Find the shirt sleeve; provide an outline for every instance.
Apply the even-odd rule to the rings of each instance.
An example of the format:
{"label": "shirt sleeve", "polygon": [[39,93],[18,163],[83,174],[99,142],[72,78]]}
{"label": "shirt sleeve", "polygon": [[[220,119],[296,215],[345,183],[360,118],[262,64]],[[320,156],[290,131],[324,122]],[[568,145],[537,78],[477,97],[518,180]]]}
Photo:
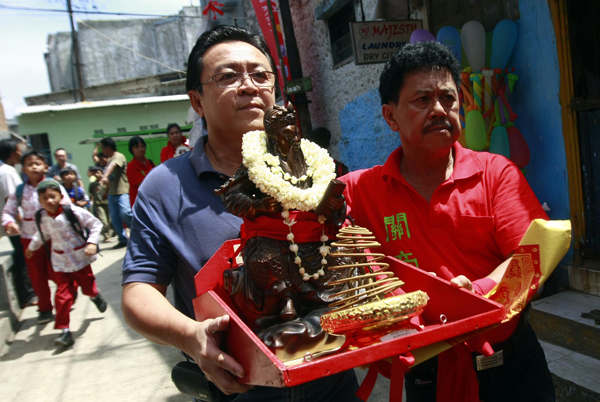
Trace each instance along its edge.
{"label": "shirt sleeve", "polygon": [[133,208],[133,216],[128,248],[124,259],[122,284],[137,282],[166,285],[170,284],[177,264],[177,257],[171,245],[164,237],[160,235],[155,222],[153,209],[146,200],[143,193],[139,193]]}
{"label": "shirt sleeve", "polygon": [[85,209],[73,205],[72,209],[75,215],[82,225],[88,229],[89,229],[89,235],[87,241],[89,243],[98,244],[103,225],[99,219],[98,219]]}
{"label": "shirt sleeve", "polygon": [[40,233],[37,229],[36,231],[32,238],[30,244],[29,242],[28,248],[33,251],[34,251],[42,247],[43,243],[41,239]]}
{"label": "shirt sleeve", "polygon": [[532,221],[536,219],[550,220],[546,214],[521,171],[510,161],[497,175],[497,185],[493,192],[492,206],[495,223],[495,236],[497,243],[505,256],[513,252],[517,247]]}
{"label": "shirt sleeve", "polygon": [[5,227],[10,223],[16,222],[16,217],[18,214],[18,207],[16,197],[16,191],[11,193],[8,198],[6,203],[2,211],[2,226]]}

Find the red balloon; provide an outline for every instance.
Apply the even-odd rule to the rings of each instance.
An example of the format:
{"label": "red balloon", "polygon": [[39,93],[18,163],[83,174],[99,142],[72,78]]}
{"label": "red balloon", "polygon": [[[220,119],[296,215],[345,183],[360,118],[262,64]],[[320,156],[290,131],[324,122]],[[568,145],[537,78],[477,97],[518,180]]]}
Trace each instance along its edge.
{"label": "red balloon", "polygon": [[510,158],[519,168],[523,168],[529,163],[530,159],[530,151],[528,145],[519,129],[513,126],[507,128],[510,152]]}

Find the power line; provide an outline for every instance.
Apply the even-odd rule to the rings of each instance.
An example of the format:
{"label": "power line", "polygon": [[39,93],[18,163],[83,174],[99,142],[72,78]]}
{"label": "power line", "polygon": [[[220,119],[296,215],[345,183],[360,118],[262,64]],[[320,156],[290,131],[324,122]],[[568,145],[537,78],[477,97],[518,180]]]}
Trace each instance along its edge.
{"label": "power line", "polygon": [[[168,17],[191,18],[203,18],[202,14],[201,16],[186,15],[164,15],[148,14],[130,13],[112,12],[90,11],[85,11],[73,10],[72,12],[75,14],[82,14],[105,15],[132,16],[147,17],[152,17],[163,18]],[[27,11],[37,11],[52,12],[67,13],[67,10],[53,9],[33,8],[12,6],[4,5],[0,4],[0,9],[22,10]]]}

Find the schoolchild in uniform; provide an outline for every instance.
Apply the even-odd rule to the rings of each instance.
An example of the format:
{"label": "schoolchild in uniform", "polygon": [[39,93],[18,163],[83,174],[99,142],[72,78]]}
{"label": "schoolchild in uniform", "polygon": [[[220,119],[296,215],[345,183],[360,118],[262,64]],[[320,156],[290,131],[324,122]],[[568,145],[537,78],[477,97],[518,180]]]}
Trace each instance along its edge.
{"label": "schoolchild in uniform", "polygon": [[[48,168],[45,157],[40,153],[34,150],[29,150],[21,156],[22,171],[27,176],[27,180],[10,193],[2,213],[2,224],[9,236],[20,234],[23,250],[27,248],[36,230],[34,218],[35,212],[41,208],[36,190],[37,185],[45,179],[45,175]],[[44,250],[40,250],[25,259],[27,269],[33,289],[38,297],[38,313],[37,324],[44,324],[52,320],[51,292],[49,287],[48,280],[54,280],[53,273],[48,257]],[[62,189],[62,199],[64,203],[71,203],[67,193]]]}
{"label": "schoolchild in uniform", "polygon": [[[56,311],[55,328],[63,331],[55,341],[55,345],[64,347],[74,345],[74,340],[69,328],[70,319],[69,314],[74,301],[77,285],[81,287],[83,294],[89,296],[100,312],[106,311],[107,305],[97,289],[95,278],[90,264],[97,259],[98,241],[102,227],[102,223],[90,213],[84,209],[73,205],[61,205],[61,188],[59,183],[54,180],[46,180],[38,185],[37,190],[42,208],[36,215],[36,224],[38,228],[25,252],[25,256],[30,256],[37,250],[45,248],[44,252],[50,254],[57,287],[55,295],[55,303]],[[52,241],[51,247],[44,243],[47,239]],[[90,232],[87,236],[84,232],[85,228]]]}

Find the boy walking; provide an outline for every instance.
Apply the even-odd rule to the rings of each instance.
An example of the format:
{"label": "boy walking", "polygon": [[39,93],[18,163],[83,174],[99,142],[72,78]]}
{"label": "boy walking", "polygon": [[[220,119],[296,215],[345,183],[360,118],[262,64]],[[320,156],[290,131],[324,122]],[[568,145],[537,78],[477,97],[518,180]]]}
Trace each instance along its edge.
{"label": "boy walking", "polygon": [[[100,312],[106,312],[107,305],[97,289],[96,282],[90,264],[97,259],[96,254],[98,250],[97,244],[102,227],[101,222],[85,209],[75,206],[61,205],[61,191],[60,184],[54,180],[45,180],[36,187],[42,209],[36,213],[36,222],[38,229],[24,254],[28,257],[44,246],[46,252],[51,254],[51,260],[57,286],[55,297],[56,316],[55,323],[55,329],[61,329],[62,333],[55,339],[55,345],[65,347],[73,345],[75,341],[69,328],[70,319],[69,314],[74,301],[77,285],[81,286],[83,294],[89,296]],[[51,247],[45,244],[47,239],[52,241]],[[87,237],[84,232],[85,228],[90,231]]]}
{"label": "boy walking", "polygon": [[[45,178],[47,167],[45,157],[34,149],[24,153],[21,157],[23,172],[27,177],[26,182],[18,186],[10,193],[2,213],[2,224],[9,236],[21,234],[21,243],[25,251],[36,231],[35,218],[35,212],[41,208],[36,188]],[[33,289],[38,297],[38,313],[37,324],[45,324],[53,319],[52,311],[51,296],[48,280],[54,280],[53,270],[50,266],[50,261],[44,250],[38,250],[25,260]],[[62,199],[64,203],[71,203],[67,194],[62,188]],[[19,215],[19,206],[22,210],[22,216]],[[21,219],[21,226],[17,223]]]}

